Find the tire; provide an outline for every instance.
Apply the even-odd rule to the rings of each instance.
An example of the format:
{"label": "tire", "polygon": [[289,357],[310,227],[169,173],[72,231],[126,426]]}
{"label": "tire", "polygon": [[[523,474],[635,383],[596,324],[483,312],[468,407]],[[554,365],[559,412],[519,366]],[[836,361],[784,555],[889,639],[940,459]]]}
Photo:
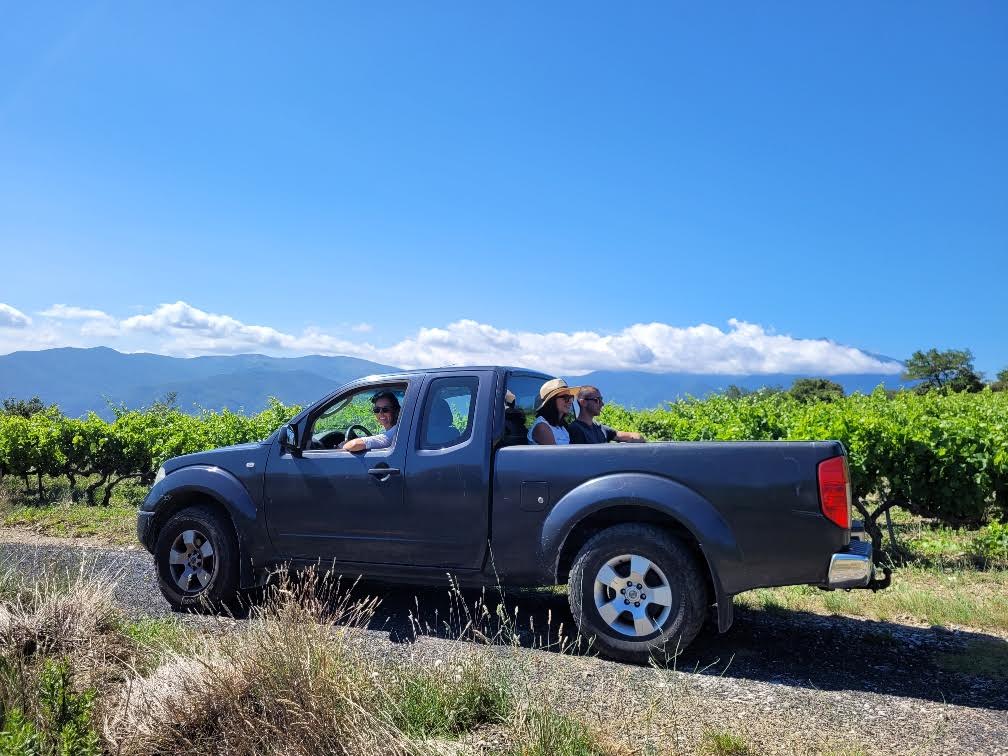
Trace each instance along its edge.
{"label": "tire", "polygon": [[601,655],[617,660],[646,663],[653,657],[660,661],[676,656],[693,641],[705,620],[708,600],[705,579],[694,555],[683,542],[663,529],[650,525],[630,523],[607,528],[588,540],[578,554],[570,571],[569,598],[572,614],[583,636],[589,639]]}
{"label": "tire", "polygon": [[175,611],[218,611],[232,602],[237,597],[238,579],[238,551],[232,527],[226,518],[209,506],[202,505],[185,508],[174,514],[160,530],[154,552],[160,590]]}

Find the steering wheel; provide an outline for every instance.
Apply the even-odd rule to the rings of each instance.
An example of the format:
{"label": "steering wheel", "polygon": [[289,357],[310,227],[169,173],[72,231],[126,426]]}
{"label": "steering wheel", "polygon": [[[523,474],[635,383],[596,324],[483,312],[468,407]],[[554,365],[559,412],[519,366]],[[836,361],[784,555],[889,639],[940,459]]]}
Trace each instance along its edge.
{"label": "steering wheel", "polygon": [[[365,437],[373,435],[371,431],[365,427],[359,424],[352,424],[345,430],[345,442],[354,439],[354,438]],[[361,431],[361,433],[357,433],[356,431]]]}
{"label": "steering wheel", "polygon": [[330,430],[323,433],[316,439],[312,440],[312,448],[335,449],[344,441],[344,433],[338,430]]}

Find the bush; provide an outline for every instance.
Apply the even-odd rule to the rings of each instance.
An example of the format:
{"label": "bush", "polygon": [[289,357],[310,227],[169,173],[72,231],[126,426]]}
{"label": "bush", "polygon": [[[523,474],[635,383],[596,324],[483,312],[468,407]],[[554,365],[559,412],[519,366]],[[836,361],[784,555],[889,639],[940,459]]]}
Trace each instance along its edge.
{"label": "bush", "polygon": [[[6,710],[0,697],[0,756],[96,756],[100,753],[99,740],[92,724],[92,710],[96,693],[93,688],[77,693],[72,688],[72,675],[67,663],[47,660],[40,669],[38,683],[38,711],[35,718],[18,708]],[[0,672],[9,663],[0,656]]]}
{"label": "bush", "polygon": [[976,554],[984,561],[989,564],[1008,566],[1008,523],[994,521],[981,530],[976,537],[974,547]]}

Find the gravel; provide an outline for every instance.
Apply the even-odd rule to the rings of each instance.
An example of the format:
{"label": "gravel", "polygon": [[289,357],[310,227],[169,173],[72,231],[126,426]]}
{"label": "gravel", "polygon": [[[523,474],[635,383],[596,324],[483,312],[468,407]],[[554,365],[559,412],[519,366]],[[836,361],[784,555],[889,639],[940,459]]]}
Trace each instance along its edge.
{"label": "gravel", "polygon": [[[455,663],[462,651],[493,637],[499,644],[491,652],[506,656],[533,707],[540,700],[575,715],[620,742],[644,749],[648,744],[664,752],[693,752],[708,731],[729,732],[744,738],[759,753],[837,753],[1008,754],[1008,640],[995,634],[966,629],[950,630],[801,612],[737,609],[735,625],[727,635],[704,634],[672,664],[654,667],[626,665],[597,658],[571,635],[573,624],[564,596],[550,590],[506,592],[502,607],[498,593],[453,595],[446,589],[402,589],[363,583],[355,592],[380,596],[383,602],[369,625],[358,633],[357,642],[370,653],[426,666]],[[78,569],[82,560],[116,575],[115,596],[129,616],[167,616],[171,610],[158,591],[151,556],[141,549],[114,548],[0,530],[0,563],[31,573],[59,564]],[[1001,671],[983,675],[953,671],[947,660],[968,652],[981,642],[999,659]],[[476,752],[493,750],[493,738],[476,732],[465,745]],[[217,621],[185,615],[185,622]],[[510,619],[504,625],[497,619],[502,613]]]}

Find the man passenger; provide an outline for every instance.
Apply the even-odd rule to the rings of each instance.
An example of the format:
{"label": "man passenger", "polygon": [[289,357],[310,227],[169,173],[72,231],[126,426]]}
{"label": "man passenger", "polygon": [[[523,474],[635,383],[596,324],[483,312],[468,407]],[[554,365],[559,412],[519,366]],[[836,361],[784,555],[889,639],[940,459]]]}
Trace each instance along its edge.
{"label": "man passenger", "polygon": [[354,452],[388,448],[394,444],[400,410],[400,404],[394,393],[389,390],[381,390],[372,397],[373,411],[384,432],[376,435],[364,437],[358,437],[344,443],[341,448],[346,451]]}
{"label": "man passenger", "polygon": [[642,443],[647,441],[640,433],[618,431],[606,425],[598,423],[595,418],[600,414],[604,401],[598,388],[594,386],[582,386],[577,394],[578,406],[577,419],[567,426],[571,444],[583,444],[606,443],[613,441],[633,443]]}

